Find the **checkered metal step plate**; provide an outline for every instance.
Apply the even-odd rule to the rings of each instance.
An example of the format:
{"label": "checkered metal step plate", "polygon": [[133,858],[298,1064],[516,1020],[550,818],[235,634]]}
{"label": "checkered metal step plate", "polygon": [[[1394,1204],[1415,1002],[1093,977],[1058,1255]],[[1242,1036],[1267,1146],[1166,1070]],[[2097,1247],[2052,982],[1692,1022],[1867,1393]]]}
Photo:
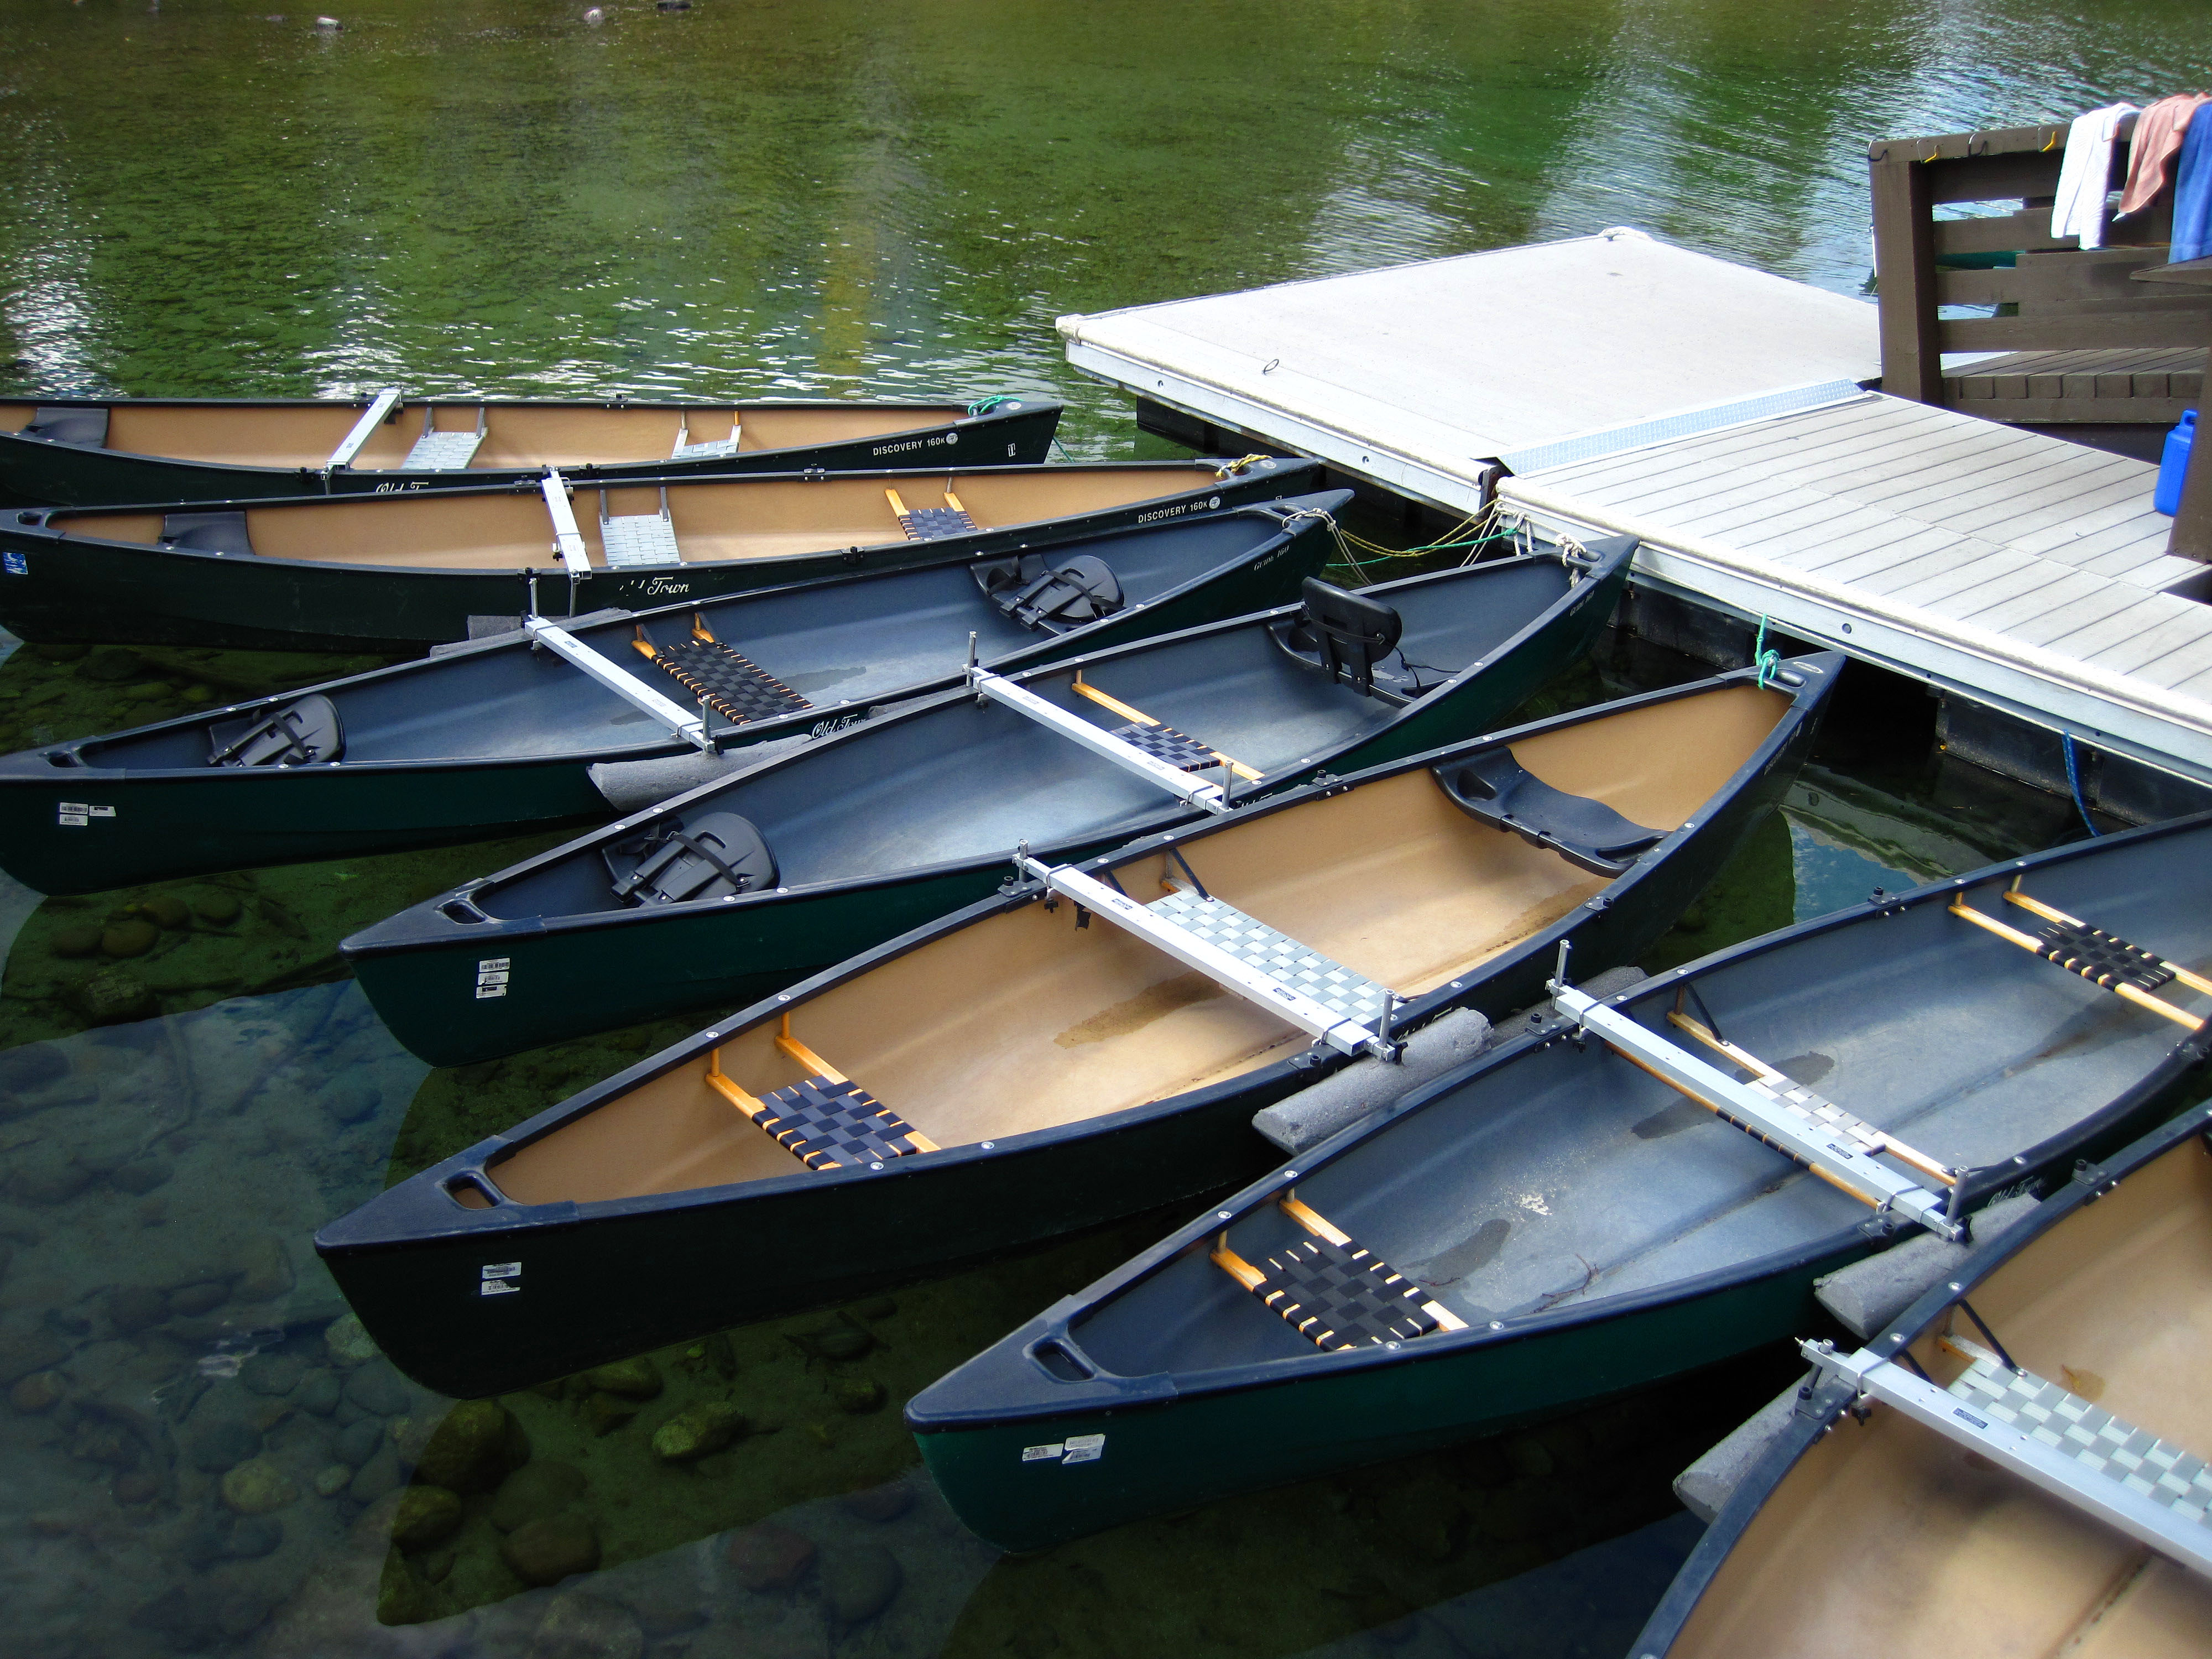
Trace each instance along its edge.
{"label": "checkered metal step plate", "polygon": [[601,517],[600,527],[606,562],[612,569],[672,566],[682,562],[672,520],[664,514]]}
{"label": "checkered metal step plate", "polygon": [[485,434],[475,431],[431,432],[416,440],[402,466],[406,470],[456,471],[468,468]]}
{"label": "checkered metal step plate", "polygon": [[1376,1030],[1382,1014],[1387,989],[1222,902],[1188,892],[1176,892],[1146,907],[1163,920],[1223,951],[1344,1017]]}
{"label": "checkered metal step plate", "polygon": [[1992,1355],[1984,1354],[1950,1385],[1948,1392],[1971,1407],[2068,1455],[2089,1472],[2101,1474],[2201,1525],[2212,1508],[2212,1471],[2201,1458],[2120,1419],[2040,1376],[2008,1369]]}
{"label": "checkered metal step plate", "polygon": [[726,440],[680,442],[671,455],[672,460],[689,460],[724,458],[738,453],[739,439],[734,435]]}

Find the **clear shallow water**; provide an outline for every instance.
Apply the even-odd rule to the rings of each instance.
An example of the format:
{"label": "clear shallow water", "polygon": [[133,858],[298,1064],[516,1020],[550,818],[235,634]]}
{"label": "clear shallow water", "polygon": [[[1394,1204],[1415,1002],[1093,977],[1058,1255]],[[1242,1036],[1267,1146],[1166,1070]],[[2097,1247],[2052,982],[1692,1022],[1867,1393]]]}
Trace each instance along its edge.
{"label": "clear shallow water", "polygon": [[[1060,361],[1054,316],[1627,223],[1850,292],[1865,276],[1863,142],[1884,134],[2032,121],[2212,79],[2212,37],[2194,0],[2099,6],[2093,19],[2035,0],[1927,8],[1872,0],[1366,5],[881,8],[702,0],[688,14],[479,0],[345,7],[338,34],[239,4],[90,1],[0,9],[0,362],[13,389],[299,393],[380,385],[490,392],[1037,391],[1066,398],[1076,453],[1131,453],[1127,407]],[[57,949],[163,896],[150,889],[65,903],[0,890],[0,1589],[15,1647],[44,1655],[1547,1655],[1619,1653],[1692,1540],[1666,1480],[1787,1377],[1783,1355],[1513,1438],[1119,1530],[1027,1562],[1000,1560],[963,1534],[921,1480],[896,1407],[943,1370],[1163,1231],[1162,1215],[877,1301],[653,1355],[653,1372],[532,1392],[457,1416],[352,1343],[306,1237],[390,1178],[565,1094],[674,1030],[640,1030],[457,1073],[430,1073],[397,1048],[331,960],[337,937],[413,898],[520,855],[514,844],[170,884],[186,915],[123,962]],[[1932,758],[1926,720],[1879,702],[1838,711],[1801,787],[1644,964],[1655,969],[1833,904],[2079,833],[2069,807]],[[123,679],[0,641],[0,749],[116,727],[346,666],[242,653],[150,653]],[[538,1511],[587,1520],[603,1567],[556,1589],[526,1589],[509,1559],[525,1443]],[[459,1528],[392,1553],[397,1483],[417,1457],[446,1458],[469,1494]],[[657,1464],[646,1437],[678,1408],[708,1397],[737,1403],[752,1431],[693,1472]],[[1624,650],[1540,700],[1561,708],[1688,671]],[[88,1030],[79,986],[115,970],[132,976],[137,1017]]]}

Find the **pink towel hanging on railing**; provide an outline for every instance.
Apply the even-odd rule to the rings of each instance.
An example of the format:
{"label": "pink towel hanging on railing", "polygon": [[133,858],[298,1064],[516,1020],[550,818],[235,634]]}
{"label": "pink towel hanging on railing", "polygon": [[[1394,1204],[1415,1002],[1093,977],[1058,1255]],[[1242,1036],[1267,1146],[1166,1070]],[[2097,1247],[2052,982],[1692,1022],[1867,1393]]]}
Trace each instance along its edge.
{"label": "pink towel hanging on railing", "polygon": [[2141,211],[2151,204],[2166,186],[2173,158],[2179,153],[2193,116],[2199,106],[2212,100],[2212,94],[2189,92],[2160,99],[2143,110],[2136,125],[2129,174],[2117,212],[2123,216]]}

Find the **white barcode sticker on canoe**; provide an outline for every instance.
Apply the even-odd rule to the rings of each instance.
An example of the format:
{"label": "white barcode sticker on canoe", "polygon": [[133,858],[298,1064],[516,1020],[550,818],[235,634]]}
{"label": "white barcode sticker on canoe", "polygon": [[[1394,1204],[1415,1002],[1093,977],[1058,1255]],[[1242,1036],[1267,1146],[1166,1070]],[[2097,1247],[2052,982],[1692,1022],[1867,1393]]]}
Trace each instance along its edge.
{"label": "white barcode sticker on canoe", "polygon": [[510,975],[510,958],[480,959],[477,967],[475,994],[477,1000],[507,995]]}
{"label": "white barcode sticker on canoe", "polygon": [[1025,1447],[1022,1454],[1022,1462],[1026,1462],[1060,1459],[1065,1449],[1060,1442]]}
{"label": "white barcode sticker on canoe", "polygon": [[57,827],[88,827],[91,820],[96,818],[113,818],[118,815],[115,806],[77,802],[59,802],[58,805]]}
{"label": "white barcode sticker on canoe", "polygon": [[1102,1433],[1070,1437],[1065,1443],[1066,1453],[1062,1462],[1070,1464],[1099,1460],[1102,1456],[1106,1437]]}
{"label": "white barcode sticker on canoe", "polygon": [[521,1264],[519,1261],[483,1265],[480,1270],[479,1296],[490,1296],[517,1293],[520,1287],[519,1283]]}

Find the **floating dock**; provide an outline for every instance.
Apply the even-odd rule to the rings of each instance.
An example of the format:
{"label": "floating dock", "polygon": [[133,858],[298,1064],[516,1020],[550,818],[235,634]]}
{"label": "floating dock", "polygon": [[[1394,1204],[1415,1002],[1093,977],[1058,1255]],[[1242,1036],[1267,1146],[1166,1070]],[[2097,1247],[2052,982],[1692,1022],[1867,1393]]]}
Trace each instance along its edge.
{"label": "floating dock", "polygon": [[1548,534],[1638,536],[1638,585],[1860,658],[2089,745],[2201,783],[2212,782],[2211,569],[2165,552],[2171,520],[2151,508],[2156,468],[2126,457],[1881,392],[1875,307],[1622,231],[1602,235],[1060,320],[1073,363],[1223,439],[1301,453],[1412,500],[1461,514],[1489,505]]}

